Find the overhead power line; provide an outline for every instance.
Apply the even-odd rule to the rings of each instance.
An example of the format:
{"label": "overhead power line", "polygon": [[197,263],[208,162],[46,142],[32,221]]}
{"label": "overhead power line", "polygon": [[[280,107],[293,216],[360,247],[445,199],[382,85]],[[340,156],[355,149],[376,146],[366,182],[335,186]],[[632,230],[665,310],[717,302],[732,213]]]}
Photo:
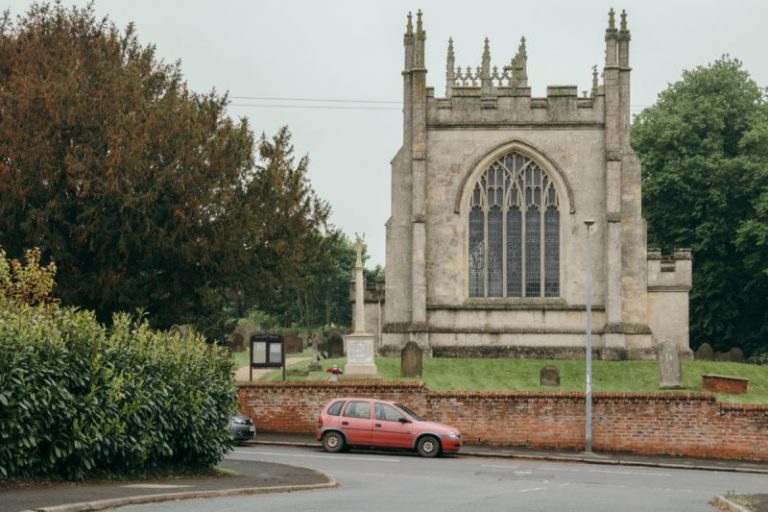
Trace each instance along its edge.
{"label": "overhead power line", "polygon": [[229,96],[233,99],[252,100],[275,101],[289,101],[312,102],[344,103],[382,104],[402,104],[402,101],[369,100],[349,99],[334,99],[312,98],[271,97],[245,96]]}
{"label": "overhead power line", "polygon": [[[402,105],[402,101],[331,98],[280,97],[268,96],[229,96],[233,100],[244,100],[244,102],[234,102],[230,104],[231,107],[252,108],[304,109],[334,110],[383,111],[401,111],[401,107],[378,106],[382,105]],[[650,105],[630,105],[631,110],[636,112]],[[248,101],[258,101],[267,103],[252,103]],[[323,103],[320,105],[306,103]],[[273,102],[289,102],[287,103],[271,103]]]}
{"label": "overhead power line", "polygon": [[312,109],[335,110],[380,110],[401,111],[401,108],[389,107],[376,107],[354,106],[338,106],[316,105],[292,105],[270,104],[249,104],[231,103],[230,106],[235,107],[264,108],[300,109]]}

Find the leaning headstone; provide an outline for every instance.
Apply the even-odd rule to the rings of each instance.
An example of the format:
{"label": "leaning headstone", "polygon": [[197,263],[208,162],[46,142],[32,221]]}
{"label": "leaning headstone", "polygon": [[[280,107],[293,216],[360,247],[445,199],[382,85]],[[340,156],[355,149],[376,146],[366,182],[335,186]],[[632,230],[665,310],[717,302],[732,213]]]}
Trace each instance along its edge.
{"label": "leaning headstone", "polygon": [[740,363],[744,362],[744,356],[743,352],[740,348],[736,347],[733,347],[729,352],[730,360],[731,362],[735,362]]}
{"label": "leaning headstone", "polygon": [[310,372],[311,371],[317,371],[322,370],[322,366],[320,365],[319,358],[318,335],[316,334],[311,337],[312,354],[312,358],[308,368]]}
{"label": "leaning headstone", "polygon": [[241,333],[235,332],[230,337],[230,348],[232,352],[240,352],[244,351],[244,339]]}
{"label": "leaning headstone", "polygon": [[546,387],[560,387],[560,377],[559,370],[556,366],[548,365],[542,368],[540,372],[540,385]]}
{"label": "leaning headstone", "polygon": [[401,351],[401,376],[411,378],[421,377],[423,369],[423,351],[419,345],[413,341],[409,341]]}
{"label": "leaning headstone", "polygon": [[343,339],[339,333],[335,331],[332,331],[329,336],[327,343],[328,357],[331,358],[339,358],[344,356],[344,343]]}
{"label": "leaning headstone", "polygon": [[663,389],[671,389],[682,388],[682,364],[679,357],[678,346],[676,342],[672,341],[665,341],[660,344],[658,350],[659,378],[659,387]]}
{"label": "leaning headstone", "polygon": [[714,357],[714,353],[713,349],[711,345],[707,343],[703,343],[695,352],[695,360],[700,361],[712,361]]}

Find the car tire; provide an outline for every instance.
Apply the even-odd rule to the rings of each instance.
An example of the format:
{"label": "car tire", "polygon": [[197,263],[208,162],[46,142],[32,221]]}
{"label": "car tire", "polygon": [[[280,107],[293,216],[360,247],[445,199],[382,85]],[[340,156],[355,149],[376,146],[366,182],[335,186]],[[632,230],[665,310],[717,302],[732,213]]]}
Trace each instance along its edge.
{"label": "car tire", "polygon": [[322,444],[325,451],[332,453],[336,453],[340,452],[345,449],[345,444],[344,436],[340,432],[334,431],[328,431],[323,435],[322,440]]}
{"label": "car tire", "polygon": [[440,442],[436,437],[432,436],[424,436],[418,440],[416,448],[418,453],[421,457],[425,457],[430,458],[435,457],[440,454],[441,449]]}

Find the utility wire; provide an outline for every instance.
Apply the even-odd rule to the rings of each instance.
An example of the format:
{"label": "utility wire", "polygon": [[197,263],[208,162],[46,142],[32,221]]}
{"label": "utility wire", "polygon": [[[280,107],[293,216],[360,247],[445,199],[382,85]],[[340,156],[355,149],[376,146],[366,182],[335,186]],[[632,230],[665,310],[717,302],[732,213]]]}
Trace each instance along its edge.
{"label": "utility wire", "polygon": [[242,96],[229,96],[233,99],[252,100],[279,101],[290,101],[313,102],[345,103],[383,104],[402,104],[402,101],[392,101],[370,100],[342,99],[330,99],[308,98],[275,97]]}
{"label": "utility wire", "polygon": [[264,108],[300,109],[312,109],[335,110],[382,110],[401,111],[401,108],[389,107],[376,107],[354,106],[337,106],[315,105],[292,105],[270,104],[248,104],[232,103],[228,106],[237,107]]}
{"label": "utility wire", "polygon": [[[230,99],[237,100],[250,100],[270,102],[276,101],[310,103],[330,103],[335,105],[318,105],[290,104],[282,103],[278,104],[272,103],[230,103],[230,107],[255,108],[305,109],[334,110],[356,110],[367,111],[384,110],[401,111],[401,108],[397,107],[375,106],[378,105],[402,105],[402,101],[376,100],[315,98],[285,97],[259,96],[229,96]],[[642,110],[650,105],[630,105],[632,111]]]}

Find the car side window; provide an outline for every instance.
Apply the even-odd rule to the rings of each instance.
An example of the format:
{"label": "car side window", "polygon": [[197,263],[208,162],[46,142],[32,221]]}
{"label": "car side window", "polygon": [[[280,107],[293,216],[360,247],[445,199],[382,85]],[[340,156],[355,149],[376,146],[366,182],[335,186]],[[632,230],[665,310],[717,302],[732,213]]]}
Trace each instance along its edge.
{"label": "car side window", "polygon": [[343,415],[350,418],[370,419],[371,415],[370,404],[367,402],[358,402],[352,401],[348,403]]}
{"label": "car side window", "polygon": [[343,401],[338,401],[331,405],[327,412],[328,415],[337,416],[339,416],[342,408],[345,402]]}
{"label": "car side window", "polygon": [[375,411],[376,419],[382,421],[389,421],[396,422],[405,417],[394,408],[385,404],[375,403]]}

